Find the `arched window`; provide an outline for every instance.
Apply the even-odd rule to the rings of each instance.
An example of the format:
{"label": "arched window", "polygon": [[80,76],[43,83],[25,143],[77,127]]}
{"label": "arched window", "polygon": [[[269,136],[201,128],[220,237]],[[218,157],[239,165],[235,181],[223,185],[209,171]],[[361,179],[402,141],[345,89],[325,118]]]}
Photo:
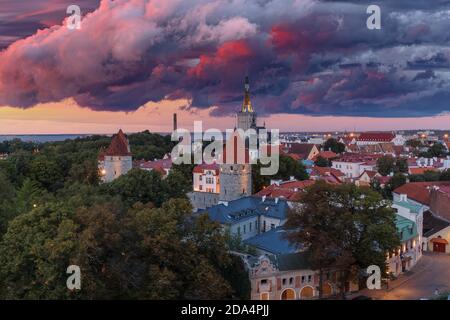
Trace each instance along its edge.
{"label": "arched window", "polygon": [[328,283],[323,283],[322,288],[322,295],[325,296],[330,296],[332,293],[332,288],[330,284]]}
{"label": "arched window", "polygon": [[294,300],[295,298],[295,291],[292,289],[288,288],[283,291],[281,295],[281,300]]}
{"label": "arched window", "polygon": [[310,286],[306,286],[300,290],[300,299],[309,299],[313,298],[314,294],[313,288]]}

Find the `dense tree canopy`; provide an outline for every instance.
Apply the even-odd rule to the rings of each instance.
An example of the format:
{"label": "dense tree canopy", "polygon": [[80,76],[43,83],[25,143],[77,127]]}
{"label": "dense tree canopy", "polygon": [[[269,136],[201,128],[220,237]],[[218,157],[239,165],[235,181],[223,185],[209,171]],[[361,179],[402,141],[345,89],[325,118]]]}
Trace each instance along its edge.
{"label": "dense tree canopy", "polygon": [[399,173],[407,173],[408,171],[408,167],[407,160],[402,158],[394,158],[394,157],[390,155],[386,155],[377,159],[377,165],[378,171],[381,175],[386,176],[390,174]]}
{"label": "dense tree canopy", "polygon": [[306,247],[305,252],[313,268],[319,270],[321,276],[324,271],[333,270],[338,272],[341,291],[349,280],[357,279],[358,271],[366,269],[370,265],[378,265],[381,269],[383,275],[386,270],[386,253],[397,248],[400,244],[394,221],[395,216],[394,212],[380,195],[369,188],[361,188],[351,184],[347,184],[336,186],[318,182],[307,189],[301,200],[300,204],[290,212],[286,226],[289,230],[287,237],[294,245]]}
{"label": "dense tree canopy", "polygon": [[343,153],[345,150],[345,146],[343,143],[339,142],[334,138],[329,138],[331,139],[326,140],[323,145],[323,150],[327,151],[331,151],[337,154]]}
{"label": "dense tree canopy", "polygon": [[[100,148],[108,145],[111,139],[102,135],[77,139],[36,145],[14,141],[0,143],[0,150],[9,153],[9,158],[0,161],[0,298],[21,299],[201,299],[249,298],[249,286],[247,274],[240,261],[228,253],[230,240],[220,227],[205,216],[195,218],[185,194],[192,185],[192,166],[176,166],[165,179],[158,171],[133,170],[110,183],[99,184],[97,158]],[[139,158],[152,159],[170,152],[172,147],[170,137],[145,132],[129,135],[132,150]],[[69,291],[66,286],[67,277],[66,270],[69,265],[80,265],[82,280],[81,290]]]}

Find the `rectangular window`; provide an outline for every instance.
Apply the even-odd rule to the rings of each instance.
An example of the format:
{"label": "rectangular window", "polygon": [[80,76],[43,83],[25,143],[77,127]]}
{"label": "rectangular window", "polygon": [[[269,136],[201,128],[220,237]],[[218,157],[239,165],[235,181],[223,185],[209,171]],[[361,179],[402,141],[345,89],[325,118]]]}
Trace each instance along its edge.
{"label": "rectangular window", "polygon": [[286,285],[286,279],[282,279],[282,284],[283,286]]}
{"label": "rectangular window", "polygon": [[274,229],[275,228],[275,224],[271,224],[271,229]]}
{"label": "rectangular window", "polygon": [[240,227],[237,227],[237,234],[240,235]]}
{"label": "rectangular window", "polygon": [[243,228],[243,232],[245,235],[246,231],[246,225],[244,225]]}
{"label": "rectangular window", "polygon": [[304,276],[301,277],[301,282],[304,283],[305,283],[306,277]]}
{"label": "rectangular window", "polygon": [[308,275],[308,282],[311,282],[312,280],[312,276],[310,275]]}

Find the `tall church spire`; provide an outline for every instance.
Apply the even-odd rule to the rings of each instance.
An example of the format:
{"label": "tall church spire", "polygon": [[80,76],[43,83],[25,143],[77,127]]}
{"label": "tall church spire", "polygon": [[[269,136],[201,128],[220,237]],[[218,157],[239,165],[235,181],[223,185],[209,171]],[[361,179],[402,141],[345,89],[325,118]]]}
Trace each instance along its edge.
{"label": "tall church spire", "polygon": [[242,112],[253,112],[253,109],[251,104],[250,95],[250,91],[249,80],[248,76],[245,77],[244,94],[244,99],[242,107]]}

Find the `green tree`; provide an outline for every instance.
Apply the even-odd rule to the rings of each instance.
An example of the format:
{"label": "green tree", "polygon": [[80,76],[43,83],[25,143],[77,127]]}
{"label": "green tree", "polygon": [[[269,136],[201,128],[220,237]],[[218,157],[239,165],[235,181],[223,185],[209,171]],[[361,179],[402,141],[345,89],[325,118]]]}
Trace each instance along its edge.
{"label": "green tree", "polygon": [[435,143],[429,148],[428,155],[429,153],[429,157],[441,157],[447,155],[447,151],[445,147],[442,143]]}
{"label": "green tree", "polygon": [[309,176],[304,165],[300,161],[295,160],[288,156],[280,155],[279,160],[279,168],[278,172],[274,175],[270,176],[266,175],[261,175],[261,168],[262,166],[260,162],[252,166],[252,175],[253,191],[254,193],[259,191],[270,184],[270,180],[273,179],[289,180],[292,176],[293,177],[298,180],[305,180],[309,178]]}
{"label": "green tree", "polygon": [[394,172],[395,164],[395,158],[389,155],[385,155],[387,156],[383,156],[377,159],[377,165],[378,171],[381,175],[386,176],[390,174],[392,172]]}
{"label": "green tree", "polygon": [[27,178],[24,182],[21,188],[18,190],[16,200],[16,208],[19,213],[24,213],[30,211],[34,207],[38,205],[39,199],[43,196],[43,191],[37,182]]}
{"label": "green tree", "polygon": [[0,244],[0,293],[3,299],[55,299],[70,298],[70,293],[66,286],[66,269],[70,264],[70,257],[77,243],[75,236],[76,226],[70,218],[70,213],[59,206],[52,204],[36,208],[29,212],[18,216],[9,223],[8,228]]}
{"label": "green tree", "polygon": [[7,225],[10,220],[15,216],[16,212],[16,208],[14,208],[14,204],[15,196],[16,192],[14,186],[4,173],[0,169],[0,237],[6,230]]}
{"label": "green tree", "polygon": [[334,138],[329,138],[331,139],[326,140],[323,145],[323,149],[326,151],[331,151],[337,154],[343,153],[345,150],[345,146],[344,144],[339,142]]}
{"label": "green tree", "polygon": [[396,159],[395,166],[395,172],[406,173],[408,173],[409,168],[408,165],[407,159],[403,158],[398,158],[400,159]]}
{"label": "green tree", "polygon": [[442,171],[440,175],[439,180],[444,181],[450,181],[450,169],[445,169],[447,170]]}
{"label": "green tree", "polygon": [[344,290],[347,282],[357,278],[358,271],[364,269],[373,264],[380,266],[382,272],[386,272],[386,253],[397,248],[400,244],[394,221],[395,217],[394,211],[388,206],[383,198],[376,192],[368,188],[360,188],[354,185],[333,186],[322,182],[318,182],[306,190],[306,194],[301,198],[301,206],[297,206],[289,213],[286,227],[290,230],[287,234],[288,239],[296,246],[304,246],[306,255],[313,268],[317,268],[321,279],[324,271],[337,271],[341,294],[345,297]]}
{"label": "green tree", "polygon": [[168,199],[169,196],[162,181],[161,174],[156,171],[149,171],[138,169],[132,169],[125,175],[123,175],[116,179],[112,182],[103,186],[108,194],[120,196],[123,201],[129,206],[137,202],[146,203],[151,202],[157,206],[159,206]]}
{"label": "green tree", "polygon": [[321,167],[329,167],[330,165],[330,161],[325,158],[321,156],[318,156],[315,162],[315,165]]}
{"label": "green tree", "polygon": [[45,188],[50,191],[54,191],[59,188],[63,186],[64,179],[62,170],[55,161],[50,159],[46,156],[39,156],[31,161],[30,168],[30,178],[38,182]]}
{"label": "green tree", "polygon": [[407,182],[407,179],[405,175],[401,173],[397,173],[392,176],[387,184],[384,189],[383,192],[384,197],[388,199],[392,199],[392,192],[397,188],[403,185]]}

